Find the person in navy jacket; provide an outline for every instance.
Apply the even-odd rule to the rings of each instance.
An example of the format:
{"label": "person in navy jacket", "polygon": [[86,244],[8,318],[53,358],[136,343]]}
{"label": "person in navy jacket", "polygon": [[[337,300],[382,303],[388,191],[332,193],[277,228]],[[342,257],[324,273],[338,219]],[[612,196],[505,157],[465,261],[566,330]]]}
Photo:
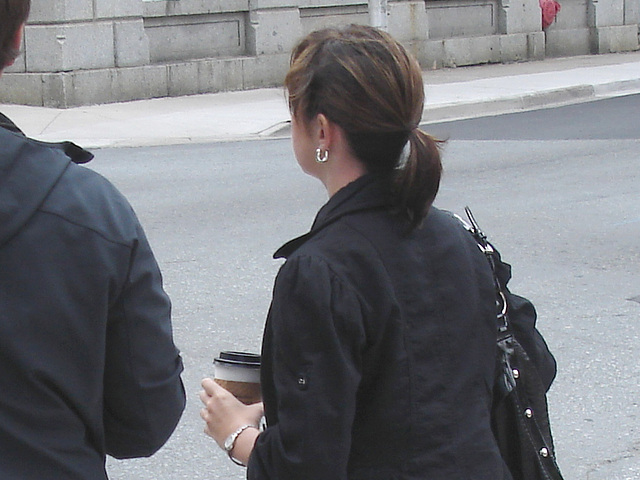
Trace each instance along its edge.
{"label": "person in navy jacket", "polygon": [[[50,144],[27,138],[11,120],[0,114],[0,477],[4,480],[106,480],[105,455],[123,458],[150,456],[163,446],[176,427],[186,403],[181,377],[182,361],[172,337],[169,299],[163,289],[160,271],[140,223],[126,199],[106,179],[82,165],[92,158],[92,154],[69,142]],[[0,73],[17,55],[30,5],[28,0],[0,0]]]}

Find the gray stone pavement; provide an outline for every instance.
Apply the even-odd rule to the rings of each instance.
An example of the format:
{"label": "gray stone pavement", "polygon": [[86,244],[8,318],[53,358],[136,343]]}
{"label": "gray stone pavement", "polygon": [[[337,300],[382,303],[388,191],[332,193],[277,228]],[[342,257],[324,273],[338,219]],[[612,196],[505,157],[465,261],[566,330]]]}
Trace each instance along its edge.
{"label": "gray stone pavement", "polygon": [[[65,109],[58,109],[13,105],[0,105],[0,110],[14,120],[29,136],[48,141],[71,140],[87,148],[144,146],[246,140],[287,136],[289,132],[287,121],[289,116],[283,88],[253,90],[157,99]],[[640,52],[558,58],[511,64],[497,64],[424,71],[426,98],[423,123],[506,113],[568,104],[640,92]]]}

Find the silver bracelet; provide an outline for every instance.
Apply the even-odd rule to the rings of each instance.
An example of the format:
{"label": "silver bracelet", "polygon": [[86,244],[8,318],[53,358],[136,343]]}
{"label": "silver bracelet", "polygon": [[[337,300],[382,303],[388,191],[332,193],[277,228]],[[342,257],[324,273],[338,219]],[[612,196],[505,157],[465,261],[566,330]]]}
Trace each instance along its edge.
{"label": "silver bracelet", "polygon": [[231,453],[235,445],[237,439],[242,432],[249,428],[254,428],[258,429],[257,425],[249,424],[245,424],[240,427],[226,438],[223,444],[223,448],[227,453],[230,459],[236,464],[242,466],[246,466],[246,465],[234,458]]}

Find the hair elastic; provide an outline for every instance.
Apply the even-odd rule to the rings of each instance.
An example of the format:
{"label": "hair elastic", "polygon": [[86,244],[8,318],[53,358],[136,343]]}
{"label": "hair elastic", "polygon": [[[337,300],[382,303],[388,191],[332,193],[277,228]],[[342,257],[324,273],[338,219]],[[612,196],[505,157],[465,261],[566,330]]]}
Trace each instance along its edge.
{"label": "hair elastic", "polygon": [[395,168],[399,170],[400,170],[404,169],[407,164],[408,163],[411,151],[411,142],[407,141],[402,150],[398,159],[398,160],[397,164]]}

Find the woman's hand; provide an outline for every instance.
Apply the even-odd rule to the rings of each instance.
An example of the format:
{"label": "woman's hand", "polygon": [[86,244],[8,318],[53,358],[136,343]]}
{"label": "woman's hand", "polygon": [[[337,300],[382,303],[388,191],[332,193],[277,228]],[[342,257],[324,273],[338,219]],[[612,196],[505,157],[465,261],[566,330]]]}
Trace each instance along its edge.
{"label": "woman's hand", "polygon": [[200,398],[205,407],[201,409],[200,415],[206,424],[204,432],[213,438],[220,447],[224,449],[224,442],[227,437],[243,425],[256,425],[255,429],[248,429],[238,436],[232,453],[234,458],[246,464],[259,433],[258,426],[263,415],[263,404],[259,403],[251,405],[245,405],[238,400],[230,393],[210,378],[205,378],[202,382],[203,391],[200,392]]}

